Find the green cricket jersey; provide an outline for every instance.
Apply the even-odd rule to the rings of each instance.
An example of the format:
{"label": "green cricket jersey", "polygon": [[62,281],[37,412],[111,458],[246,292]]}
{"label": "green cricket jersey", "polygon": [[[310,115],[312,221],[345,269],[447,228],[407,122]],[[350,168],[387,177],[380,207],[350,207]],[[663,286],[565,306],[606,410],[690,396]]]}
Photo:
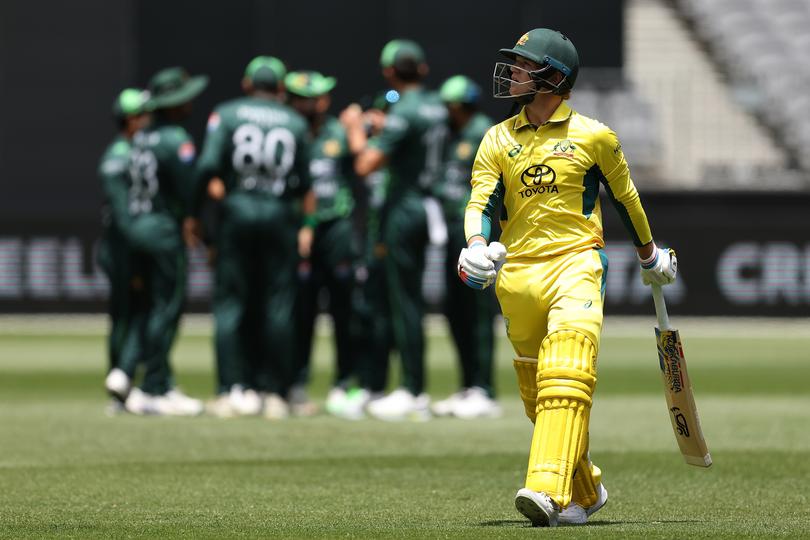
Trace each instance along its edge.
{"label": "green cricket jersey", "polygon": [[310,187],[310,178],[307,166],[308,144],[308,127],[304,118],[291,108],[277,101],[248,96],[235,99],[219,105],[209,117],[205,142],[198,164],[194,206],[192,210],[196,210],[209,179],[217,176],[223,180],[228,194],[239,192],[250,192],[287,200],[298,200]]}
{"label": "green cricket jersey", "polygon": [[408,193],[425,193],[431,190],[439,177],[443,152],[443,147],[447,133],[446,121],[447,111],[438,94],[420,87],[405,91],[398,102],[392,105],[386,117],[383,131],[369,141],[369,147],[376,148],[383,152],[389,159],[390,175],[386,203],[394,202]]}
{"label": "green cricket jersey", "polygon": [[184,214],[193,180],[194,162],[196,151],[193,141],[185,129],[178,125],[158,121],[145,130],[137,133],[133,138],[129,166],[129,174],[130,182],[128,198],[128,210],[131,217],[146,214],[167,214],[179,223]]}
{"label": "green cricket jersey", "polygon": [[472,168],[479,145],[488,130],[493,124],[490,118],[479,112],[474,115],[463,129],[458,132],[451,132],[446,147],[443,165],[443,174],[434,191],[437,197],[441,202],[447,220],[454,220],[463,221],[467,203],[470,199]]}
{"label": "green cricket jersey", "polygon": [[105,198],[102,220],[102,224],[105,230],[115,230],[120,231],[125,230],[129,222],[128,200],[129,196],[129,180],[128,175],[131,144],[128,139],[122,135],[118,135],[106,149],[101,159],[98,170]]}
{"label": "green cricket jersey", "polygon": [[316,216],[319,222],[325,222],[340,218],[348,217],[351,213],[354,206],[351,183],[354,177],[353,166],[353,157],[349,149],[345,130],[340,122],[334,117],[328,117],[317,135],[311,142],[309,153],[309,170],[312,182],[312,186],[317,202],[317,209]]}

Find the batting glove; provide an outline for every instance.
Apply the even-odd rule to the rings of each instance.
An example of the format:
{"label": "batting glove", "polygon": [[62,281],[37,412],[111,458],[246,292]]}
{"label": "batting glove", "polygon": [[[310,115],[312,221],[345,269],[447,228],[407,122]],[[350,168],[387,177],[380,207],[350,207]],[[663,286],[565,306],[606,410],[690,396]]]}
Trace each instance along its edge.
{"label": "batting glove", "polygon": [[494,281],[497,273],[493,262],[505,260],[506,250],[502,243],[494,242],[487,246],[482,242],[476,242],[469,247],[461,250],[458,262],[458,274],[461,280],[469,287],[480,290],[489,287]]}
{"label": "batting glove", "polygon": [[641,265],[641,274],[642,280],[645,285],[666,285],[674,282],[677,272],[677,260],[674,249],[666,249],[656,248],[652,256],[648,259],[640,261]]}

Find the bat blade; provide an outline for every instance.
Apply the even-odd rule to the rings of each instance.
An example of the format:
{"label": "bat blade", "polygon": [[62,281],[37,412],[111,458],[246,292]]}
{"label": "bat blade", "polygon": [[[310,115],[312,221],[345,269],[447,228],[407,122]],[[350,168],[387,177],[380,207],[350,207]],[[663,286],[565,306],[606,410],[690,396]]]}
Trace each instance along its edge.
{"label": "bat blade", "polygon": [[660,367],[665,389],[665,395],[674,433],[681,452],[688,464],[707,468],[713,463],[702,432],[679,333],[676,329],[662,330],[655,328]]}

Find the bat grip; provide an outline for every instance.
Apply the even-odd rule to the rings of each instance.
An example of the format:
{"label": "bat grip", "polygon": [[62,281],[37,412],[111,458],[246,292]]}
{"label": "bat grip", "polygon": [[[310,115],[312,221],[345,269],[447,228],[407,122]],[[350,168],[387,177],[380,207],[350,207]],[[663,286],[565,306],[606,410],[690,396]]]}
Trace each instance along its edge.
{"label": "bat grip", "polygon": [[657,284],[652,284],[651,286],[653,298],[658,324],[659,330],[671,330],[670,324],[663,293],[662,286]]}

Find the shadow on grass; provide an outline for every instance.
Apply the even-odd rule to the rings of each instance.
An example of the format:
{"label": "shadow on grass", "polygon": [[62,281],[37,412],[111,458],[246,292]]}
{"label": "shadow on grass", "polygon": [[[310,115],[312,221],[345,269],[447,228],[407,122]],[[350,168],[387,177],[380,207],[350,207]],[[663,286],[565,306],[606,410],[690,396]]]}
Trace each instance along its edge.
{"label": "shadow on grass", "polygon": [[[588,526],[586,527],[635,524],[648,525],[663,524],[686,523],[704,523],[705,520],[685,519],[679,520],[651,520],[647,521],[641,520],[617,520],[613,521],[607,520],[598,520],[590,521],[586,524],[582,525],[562,524],[558,527],[577,527]],[[531,524],[525,519],[505,519],[501,520],[492,520],[480,522],[478,526],[485,527],[503,527],[526,528],[531,528]]]}

